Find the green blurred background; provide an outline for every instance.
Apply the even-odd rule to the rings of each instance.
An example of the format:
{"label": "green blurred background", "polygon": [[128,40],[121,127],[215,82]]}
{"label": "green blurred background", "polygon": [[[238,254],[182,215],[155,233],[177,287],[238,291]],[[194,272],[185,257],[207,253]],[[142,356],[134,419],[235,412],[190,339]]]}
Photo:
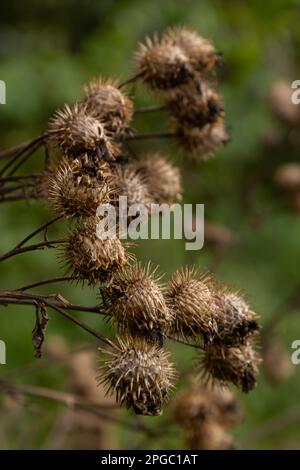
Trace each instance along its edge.
{"label": "green blurred background", "polygon": [[[287,300],[300,281],[300,217],[291,210],[286,197],[273,183],[274,169],[283,162],[299,160],[299,145],[270,143],[268,136],[287,133],[269,110],[267,98],[270,87],[279,80],[284,79],[290,82],[299,78],[300,52],[300,2],[290,0],[254,1],[225,0],[139,1],[135,0],[33,1],[20,2],[12,0],[1,6],[0,31],[0,79],[7,83],[7,104],[0,107],[0,145],[2,149],[31,138],[45,128],[49,115],[65,102],[71,103],[81,96],[82,84],[90,77],[99,74],[127,79],[133,72],[132,54],[137,42],[147,35],[174,25],[188,24],[214,40],[217,49],[223,53],[225,66],[218,74],[218,84],[224,96],[227,122],[231,129],[232,138],[227,147],[219,151],[215,159],[196,167],[177,155],[175,148],[164,143],[150,142],[136,149],[152,149],[165,148],[183,169],[185,191],[184,202],[205,203],[205,221],[226,226],[238,241],[225,249],[211,247],[208,242],[200,252],[186,254],[183,241],[143,241],[136,250],[139,257],[159,264],[162,272],[169,274],[184,263],[192,261],[202,269],[212,269],[221,280],[245,290],[248,299],[260,314],[264,325],[274,312],[285,310],[278,331],[287,355],[291,355],[291,342],[300,337],[300,313],[287,306]],[[244,448],[300,448],[300,365],[289,378],[276,386],[269,384],[262,372],[256,389],[248,395],[240,396],[246,410],[246,421],[234,431],[237,444]],[[13,380],[64,390],[66,383],[63,365],[55,364],[27,372],[21,368],[39,360],[33,357],[31,338],[35,315],[32,307],[1,307],[0,338],[7,344],[7,365],[0,365],[0,375],[12,374]],[[0,417],[0,448],[43,448],[61,406],[41,401],[38,410],[29,408],[12,416],[2,409]],[[0,264],[1,289],[13,288],[38,280],[63,274],[53,250],[22,255]],[[0,252],[12,247],[30,231],[47,221],[51,215],[41,202],[1,204]],[[184,447],[184,442],[175,427],[150,441],[123,427],[117,426],[114,447],[131,448],[139,444],[152,449]],[[71,347],[90,343],[89,335],[51,311],[47,337],[62,335]],[[97,292],[72,286],[53,285],[36,292],[59,292],[75,303],[93,305],[97,300]],[[136,118],[134,126],[144,131],[156,131],[165,129],[165,120],[152,116]],[[170,345],[178,368],[184,370],[191,367],[192,352],[183,347]],[[100,331],[112,334],[106,324],[94,316],[78,315]],[[137,103],[141,105],[156,103],[150,93],[138,88]],[[141,421],[154,428],[169,418],[167,409],[161,419],[142,418]],[[26,168],[38,170],[43,153],[38,153]],[[65,228],[60,223],[49,231],[52,237],[61,236]],[[132,422],[136,418],[125,412],[123,418]],[[11,371],[18,367],[20,371],[15,375]]]}

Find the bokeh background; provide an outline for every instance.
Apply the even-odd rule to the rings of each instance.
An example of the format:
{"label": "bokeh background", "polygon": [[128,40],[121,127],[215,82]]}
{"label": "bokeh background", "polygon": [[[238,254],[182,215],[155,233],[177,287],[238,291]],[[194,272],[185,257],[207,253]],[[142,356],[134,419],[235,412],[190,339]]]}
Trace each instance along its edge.
{"label": "bokeh background", "polygon": [[[0,77],[7,85],[7,104],[0,107],[0,144],[3,149],[38,135],[55,109],[65,103],[72,103],[81,96],[82,83],[98,73],[127,79],[133,72],[132,54],[137,42],[147,35],[170,26],[185,24],[196,28],[202,35],[211,37],[223,55],[225,66],[219,71],[217,80],[224,97],[226,117],[232,136],[230,143],[218,152],[216,158],[197,167],[177,155],[175,148],[166,143],[150,142],[136,149],[166,149],[182,168],[185,188],[184,202],[205,203],[205,222],[210,228],[204,248],[192,254],[185,251],[183,241],[142,241],[136,250],[138,257],[156,262],[167,275],[186,262],[193,262],[203,270],[210,269],[223,281],[242,288],[266,325],[275,314],[280,317],[275,332],[280,351],[270,362],[282,369],[276,380],[262,370],[256,390],[239,397],[246,411],[246,421],[234,430],[236,444],[243,448],[300,448],[300,368],[290,364],[291,343],[300,337],[300,320],[295,299],[300,281],[300,209],[274,181],[274,172],[284,163],[298,161],[300,144],[297,125],[284,117],[269,92],[282,79],[290,83],[300,77],[300,2],[295,0],[252,1],[224,0],[141,1],[135,0],[25,1],[10,0],[1,6],[0,31]],[[61,359],[46,361],[61,350],[96,344],[85,332],[51,312],[46,341],[46,358],[34,359],[31,336],[35,318],[34,309],[27,307],[13,306],[0,308],[0,338],[7,344],[7,365],[0,365],[0,374],[16,382],[72,391],[67,369]],[[83,437],[78,444],[55,440],[64,406],[41,400],[27,400],[20,406],[2,397],[0,416],[0,448],[35,448],[83,446]],[[64,274],[53,249],[23,255],[0,264],[1,289],[13,288],[42,279]],[[2,253],[13,246],[29,232],[48,220],[51,215],[42,202],[20,202],[0,205],[1,217],[0,247]],[[151,439],[122,425],[109,425],[104,422],[104,445],[116,448],[184,448],[183,435],[174,426],[168,425]],[[97,300],[97,292],[68,285],[51,285],[37,292],[59,292],[75,303],[93,305]],[[181,371],[191,369],[193,350],[172,344],[174,360]],[[165,128],[165,120],[152,116],[136,118],[134,125],[143,131],[159,131]],[[154,429],[170,420],[167,408],[161,418],[142,418],[138,421]],[[109,326],[96,316],[78,315],[100,331],[110,334]],[[156,103],[150,93],[137,89],[137,104],[144,105]],[[38,170],[43,154],[38,153],[27,165],[28,170]],[[56,238],[66,229],[61,223],[48,232]],[[137,422],[132,414],[125,412],[117,415],[128,423]]]}

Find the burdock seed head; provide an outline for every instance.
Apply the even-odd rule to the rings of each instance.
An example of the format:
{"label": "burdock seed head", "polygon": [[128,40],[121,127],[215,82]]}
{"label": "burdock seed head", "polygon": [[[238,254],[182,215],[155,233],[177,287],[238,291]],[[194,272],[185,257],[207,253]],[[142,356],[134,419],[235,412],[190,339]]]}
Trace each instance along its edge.
{"label": "burdock seed head", "polygon": [[128,256],[124,246],[117,237],[113,237],[102,240],[97,236],[96,227],[96,219],[91,219],[82,224],[78,225],[74,231],[69,236],[63,251],[64,261],[66,258],[70,272],[80,280],[87,280],[90,285],[100,281],[107,281],[111,277],[115,270],[120,269],[128,263]]}
{"label": "burdock seed head", "polygon": [[173,117],[171,124],[172,130],[177,134],[177,141],[180,146],[189,153],[193,160],[197,162],[205,161],[214,156],[214,155],[218,148],[228,142],[229,138],[229,133],[225,126],[222,118],[219,118],[216,122],[207,124],[202,127],[193,127],[189,126],[177,119]]}
{"label": "burdock seed head", "polygon": [[168,102],[168,105],[172,116],[183,126],[201,128],[207,124],[211,124],[217,121],[219,118],[224,116],[224,110],[221,95],[216,92],[213,88],[203,81],[198,83],[194,82],[174,91]]}
{"label": "burdock seed head", "polygon": [[195,429],[191,432],[188,440],[190,449],[201,450],[234,450],[235,448],[232,436],[227,432],[221,424],[214,420],[206,420],[202,425]]}
{"label": "burdock seed head", "polygon": [[214,292],[212,289],[212,283],[211,278],[207,275],[199,276],[194,268],[186,267],[176,271],[167,285],[165,291],[165,297],[167,306],[173,314],[173,321],[169,331],[176,336],[183,336],[184,338],[193,337],[199,337],[204,339],[204,342],[210,342],[215,333],[217,326],[215,319],[217,306],[214,301]]}
{"label": "burdock seed head", "polygon": [[173,415],[176,422],[182,427],[188,430],[193,429],[201,424],[208,419],[215,419],[217,412],[213,403],[212,402],[210,393],[206,390],[200,387],[192,387],[183,391],[176,399],[173,408]]}
{"label": "burdock seed head", "polygon": [[114,134],[121,135],[127,130],[133,115],[133,104],[130,98],[119,89],[116,82],[110,79],[106,79],[99,77],[91,80],[84,86],[85,96],[83,102],[86,106],[87,113],[101,122],[105,122],[107,128]]}
{"label": "burdock seed head", "polygon": [[120,165],[116,167],[114,172],[115,178],[115,188],[116,202],[118,202],[118,196],[127,196],[127,204],[128,208],[134,204],[141,204],[145,206],[149,210],[151,205],[154,201],[152,195],[151,197],[150,189],[147,184],[145,177],[138,172],[134,165],[129,164],[125,165]]}
{"label": "burdock seed head", "polygon": [[145,82],[153,89],[159,91],[168,91],[189,82],[193,76],[193,72],[188,57],[182,48],[167,41],[160,41],[156,34],[153,40],[147,37],[144,44],[140,44],[135,56],[137,70],[140,74]]}
{"label": "burdock seed head", "polygon": [[176,374],[172,364],[168,360],[169,354],[159,347],[148,343],[144,338],[136,338],[127,335],[124,339],[119,339],[118,344],[114,350],[100,350],[111,357],[105,362],[103,375],[99,376],[99,382],[104,383],[107,388],[107,393],[116,393],[116,403],[125,404],[127,408],[133,408],[136,414],[156,416],[162,414],[162,406],[167,400]]}
{"label": "burdock seed head", "polygon": [[247,393],[256,386],[256,380],[258,372],[258,365],[261,361],[257,353],[250,343],[241,347],[230,347],[232,348],[214,345],[208,345],[203,354],[201,368],[201,372],[202,378],[209,382],[210,381],[218,381],[224,384],[231,382],[236,386],[242,389],[242,391]]}
{"label": "burdock seed head", "polygon": [[183,428],[190,429],[195,429],[202,425],[204,421],[213,420],[225,426],[230,426],[240,423],[244,415],[237,399],[231,390],[228,388],[218,386],[206,386],[199,384],[194,384],[183,391],[176,400],[173,409],[174,418]]}
{"label": "burdock seed head", "polygon": [[66,217],[87,217],[95,215],[97,208],[100,204],[109,202],[113,191],[112,186],[112,177],[110,169],[107,163],[103,162],[96,165],[86,153],[72,160],[64,157],[57,167],[45,174],[42,180],[42,190],[44,197],[57,214]]}
{"label": "burdock seed head", "polygon": [[47,131],[50,143],[60,148],[66,155],[76,156],[83,152],[92,153],[106,160],[114,160],[119,151],[118,145],[111,140],[108,135],[103,124],[87,113],[86,105],[80,104],[76,104],[71,108],[66,104],[62,110],[57,111],[52,119],[49,123]]}
{"label": "burdock seed head", "polygon": [[164,36],[164,40],[183,49],[186,54],[189,58],[194,70],[199,72],[210,71],[217,65],[221,65],[220,54],[217,53],[213,44],[210,40],[201,36],[194,30],[184,27],[178,27],[167,30]]}
{"label": "burdock seed head", "polygon": [[226,291],[223,287],[223,292],[219,291],[216,295],[215,301],[219,308],[217,311],[216,322],[217,320],[217,331],[213,339],[213,342],[225,345],[225,344],[233,346],[243,344],[259,330],[258,319],[259,318],[256,314],[246,302],[240,294]]}
{"label": "burdock seed head", "polygon": [[135,165],[138,172],[143,178],[146,183],[153,198],[156,203],[166,203],[171,204],[180,200],[182,195],[181,174],[179,168],[175,167],[166,157],[157,152],[157,153],[147,155],[146,158],[142,159]]}
{"label": "burdock seed head", "polygon": [[132,266],[127,266],[117,271],[108,285],[102,288],[102,295],[104,304],[110,317],[117,325],[121,332],[128,331],[135,334],[147,334],[165,331],[171,323],[172,315],[166,305],[164,297],[159,284],[159,278],[156,273],[156,269],[152,270],[150,263],[144,267],[139,263]]}

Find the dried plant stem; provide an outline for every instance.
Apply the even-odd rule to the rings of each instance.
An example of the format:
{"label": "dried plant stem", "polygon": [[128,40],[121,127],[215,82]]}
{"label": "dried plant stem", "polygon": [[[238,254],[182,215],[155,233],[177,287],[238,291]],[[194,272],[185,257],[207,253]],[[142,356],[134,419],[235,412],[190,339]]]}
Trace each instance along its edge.
{"label": "dried plant stem", "polygon": [[140,78],[144,75],[141,72],[134,75],[128,79],[120,83],[118,87],[120,89],[124,88],[123,87],[132,83],[134,83]]}
{"label": "dried plant stem", "polygon": [[58,401],[71,408],[79,406],[98,408],[107,408],[111,409],[118,408],[118,406],[114,404],[107,403],[93,402],[89,400],[83,398],[74,394],[53,390],[46,388],[42,387],[14,384],[4,379],[0,379],[0,386],[3,390],[13,394],[31,396],[38,398],[44,398],[49,400]]}
{"label": "dried plant stem", "polygon": [[0,182],[1,184],[6,182],[17,181],[25,179],[33,179],[37,178],[41,176],[41,173],[33,173],[31,174],[15,175],[3,177],[0,177]]}
{"label": "dried plant stem", "polygon": [[64,243],[67,241],[64,239],[55,239],[57,240],[53,240],[49,241],[49,240],[30,245],[30,246],[20,248],[16,248],[12,250],[1,256],[0,257],[0,262],[10,258],[19,254],[31,251],[33,251],[46,248],[53,248],[58,244]]}
{"label": "dried plant stem", "polygon": [[24,200],[27,201],[31,199],[39,199],[39,197],[36,193],[36,192],[24,194],[24,190],[22,193],[11,195],[13,196],[2,197],[1,195],[0,199],[0,203],[4,203],[15,202]]}
{"label": "dried plant stem", "polygon": [[0,304],[5,304],[27,305],[37,305],[41,304],[50,308],[54,310],[63,316],[79,326],[86,331],[98,339],[111,347],[115,347],[113,343],[107,338],[99,333],[88,325],[83,322],[64,310],[64,308],[71,308],[60,301],[61,307],[57,301],[51,301],[50,296],[37,296],[20,294],[16,292],[5,291],[0,293]]}
{"label": "dried plant stem", "polygon": [[47,137],[47,133],[44,133],[33,139],[29,141],[24,142],[8,149],[4,150],[0,152],[0,160],[5,158],[14,157],[21,152],[22,152],[26,149],[30,148],[32,146],[36,143],[42,141]]}
{"label": "dried plant stem", "polygon": [[51,219],[47,222],[32,232],[27,236],[20,242],[16,245],[15,249],[22,247],[25,243],[31,239],[36,235],[41,232],[47,229],[48,229],[49,226],[62,219],[62,216],[58,216],[52,219]]}
{"label": "dried plant stem", "polygon": [[35,187],[35,185],[32,181],[32,183],[28,182],[30,183],[26,183],[13,186],[5,187],[1,187],[0,185],[0,193],[2,194],[6,194],[11,193],[20,189],[24,189],[28,188]]}
{"label": "dried plant stem", "polygon": [[192,348],[204,350],[204,349],[205,348],[198,344],[189,343],[179,339],[166,334],[164,334],[165,337],[170,340],[177,342],[186,346],[192,347]]}
{"label": "dried plant stem", "polygon": [[128,136],[124,137],[124,140],[127,141],[136,141],[143,140],[162,139],[167,139],[176,136],[176,133],[172,132],[162,132],[164,133],[159,132],[157,133],[137,134],[138,135]]}
{"label": "dried plant stem", "polygon": [[15,289],[15,291],[21,291],[23,292],[30,289],[37,287],[54,283],[62,282],[67,281],[77,280],[79,279],[74,276],[66,276],[62,277],[57,277],[49,279],[43,280],[45,281],[40,281],[30,284],[24,286],[20,288]]}
{"label": "dried plant stem", "polygon": [[154,105],[152,106],[148,106],[137,108],[134,110],[134,114],[142,114],[156,112],[169,110],[168,105]]}
{"label": "dried plant stem", "polygon": [[35,305],[39,302],[49,301],[51,300],[52,305],[71,310],[82,312],[97,314],[107,314],[103,311],[97,306],[86,306],[76,305],[71,303],[60,295],[56,294],[47,295],[31,294],[25,293],[21,291],[0,291],[0,304],[4,305],[8,304],[25,305]]}

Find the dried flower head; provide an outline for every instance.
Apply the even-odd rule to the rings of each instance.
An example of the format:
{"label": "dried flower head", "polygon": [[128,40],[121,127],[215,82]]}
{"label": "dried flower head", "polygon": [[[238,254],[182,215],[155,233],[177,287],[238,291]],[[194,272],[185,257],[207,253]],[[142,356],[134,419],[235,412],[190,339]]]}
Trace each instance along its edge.
{"label": "dried flower head", "polygon": [[166,305],[159,283],[160,278],[156,275],[156,269],[152,270],[150,262],[144,267],[139,263],[135,265],[125,267],[117,271],[108,285],[102,288],[102,295],[104,304],[107,308],[108,313],[121,331],[125,330],[134,333],[149,334],[149,332],[164,331],[170,324],[172,317]]}
{"label": "dried flower head", "polygon": [[244,416],[244,412],[241,405],[237,399],[234,393],[228,387],[220,386],[215,386],[211,387],[206,387],[207,393],[210,394],[211,399],[215,406],[217,411],[217,421],[221,424],[226,427],[231,426],[238,424],[243,420]]}
{"label": "dried flower head", "polygon": [[212,340],[215,343],[226,345],[236,345],[243,344],[259,330],[258,320],[258,316],[239,294],[227,291],[227,288],[223,287],[215,294],[215,301],[218,307],[216,319],[217,325],[217,330]]}
{"label": "dried flower head", "polygon": [[186,267],[176,271],[167,285],[165,291],[165,297],[167,306],[173,314],[173,322],[170,328],[170,332],[176,336],[180,335],[184,337],[202,337],[205,342],[211,342],[211,340],[217,330],[217,325],[215,321],[217,307],[214,301],[214,291],[210,288],[212,287],[211,278],[207,275],[199,276],[194,268]]}
{"label": "dried flower head", "polygon": [[140,204],[144,206],[149,210],[151,205],[154,201],[150,193],[150,191],[145,179],[142,175],[138,173],[137,169],[131,164],[121,165],[117,166],[114,173],[116,182],[115,187],[116,199],[120,196],[127,196],[127,206],[129,207],[134,204]]}
{"label": "dried flower head", "polygon": [[114,238],[100,239],[97,234],[96,229],[96,219],[91,219],[82,224],[78,225],[74,231],[69,236],[63,253],[64,261],[66,258],[70,272],[80,280],[86,280],[91,284],[101,281],[107,281],[117,269],[119,269],[126,265],[129,257],[124,246],[118,238]]}
{"label": "dried flower head", "polygon": [[155,202],[160,203],[166,203],[171,204],[181,199],[182,192],[181,175],[179,168],[176,167],[158,152],[153,154],[149,154],[146,158],[142,159],[136,164],[136,168],[139,174],[141,174],[148,187]]}
{"label": "dried flower head", "polygon": [[125,404],[127,408],[133,408],[136,414],[156,416],[161,414],[163,404],[167,401],[175,376],[175,372],[173,366],[168,360],[169,354],[159,347],[148,343],[144,338],[135,338],[126,336],[124,339],[120,339],[114,351],[100,350],[111,356],[106,362],[104,366],[104,375],[99,377],[99,382],[104,383],[107,388],[107,393],[116,393],[116,401],[121,404]]}
{"label": "dried flower head", "polygon": [[229,133],[225,126],[222,118],[219,118],[216,122],[207,124],[200,128],[187,126],[183,123],[173,117],[171,121],[171,126],[177,137],[176,138],[179,145],[190,154],[193,159],[194,160],[199,162],[208,160],[209,158],[213,157],[218,148],[228,142],[229,138]]}
{"label": "dried flower head", "polygon": [[71,108],[66,104],[62,110],[57,111],[52,119],[49,123],[47,131],[50,143],[61,148],[62,151],[68,155],[77,155],[83,152],[92,153],[106,160],[114,160],[119,151],[118,145],[110,139],[102,123],[87,113],[86,105],[80,104],[76,104]]}
{"label": "dried flower head", "polygon": [[207,124],[211,124],[217,121],[219,118],[224,116],[224,110],[222,102],[221,95],[219,94],[205,82],[194,82],[175,90],[168,101],[168,106],[171,113],[175,120],[181,123],[181,126],[200,129]]}
{"label": "dried flower head", "polygon": [[112,177],[111,172],[107,163],[102,162],[97,165],[90,159],[86,153],[72,160],[64,157],[57,167],[52,171],[45,174],[42,181],[42,189],[44,197],[57,214],[66,217],[95,215],[97,208],[99,204],[109,202],[113,191],[112,186]]}
{"label": "dried flower head", "polygon": [[214,405],[211,400],[211,397],[207,390],[199,387],[192,387],[187,389],[176,398],[173,408],[173,415],[176,422],[183,428],[190,430],[200,426],[207,419],[216,419],[216,410]]}
{"label": "dried flower head", "polygon": [[235,447],[232,436],[225,431],[223,426],[216,421],[212,420],[206,420],[202,425],[197,428],[192,430],[188,439],[189,447],[190,449],[199,450],[234,450]]}
{"label": "dried flower head", "polygon": [[140,44],[138,50],[135,55],[137,69],[145,82],[152,88],[159,91],[167,91],[190,81],[193,76],[193,72],[190,63],[189,59],[183,49],[166,41],[159,41],[157,34],[152,41],[148,36],[144,44]]}
{"label": "dried flower head", "polygon": [[86,106],[87,113],[101,122],[105,122],[107,128],[113,133],[118,135],[122,134],[127,130],[133,115],[133,104],[130,98],[119,89],[116,82],[110,79],[105,79],[100,77],[100,78],[93,79],[84,86],[85,96],[83,102]]}
{"label": "dried flower head", "polygon": [[221,65],[220,54],[217,53],[212,42],[208,39],[201,36],[194,30],[183,27],[176,27],[168,30],[164,35],[164,40],[183,49],[186,54],[189,58],[192,65],[193,69],[199,72],[209,71],[213,70],[216,65]]}
{"label": "dried flower head", "polygon": [[184,390],[175,401],[173,409],[173,414],[175,419],[179,425],[186,429],[191,430],[195,429],[202,425],[204,421],[213,420],[225,426],[231,426],[240,422],[243,417],[243,413],[241,407],[232,391],[228,388],[215,386],[207,386],[195,384]]}
{"label": "dried flower head", "polygon": [[201,374],[203,379],[207,381],[213,381],[217,380],[223,384],[230,382],[242,389],[242,391],[247,393],[256,386],[256,379],[258,371],[258,365],[261,361],[258,355],[250,343],[244,346],[239,348],[235,347],[230,348],[214,345],[208,345],[203,354],[201,368],[202,366]]}

